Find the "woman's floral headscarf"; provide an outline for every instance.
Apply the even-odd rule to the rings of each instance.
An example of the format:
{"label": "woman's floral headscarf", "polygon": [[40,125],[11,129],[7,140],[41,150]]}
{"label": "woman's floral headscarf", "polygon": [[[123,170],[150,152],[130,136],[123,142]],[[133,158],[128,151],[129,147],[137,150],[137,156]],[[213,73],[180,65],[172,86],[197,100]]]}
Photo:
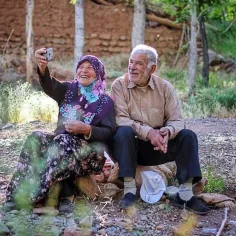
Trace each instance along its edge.
{"label": "woman's floral headscarf", "polygon": [[[85,55],[87,56],[83,56],[78,63],[76,68],[76,72],[81,64],[82,64],[86,61],[90,62],[93,67],[94,70],[96,74],[96,78],[95,85],[93,89],[93,90],[97,91],[95,90],[99,91],[99,94],[101,94],[105,92],[106,80],[106,75],[104,66],[102,62],[96,57],[92,55]],[[77,75],[76,73],[76,77],[77,79]]]}
{"label": "woman's floral headscarf", "polygon": [[93,83],[88,86],[82,86],[79,82],[77,73],[74,80],[71,84],[65,96],[64,102],[60,108],[60,114],[64,117],[63,121],[74,120],[80,120],[88,124],[97,125],[101,119],[106,116],[109,111],[111,106],[113,106],[113,102],[109,96],[105,92],[106,79],[106,75],[103,63],[96,57],[92,55],[86,55],[81,58],[77,64],[76,71],[81,64],[86,61],[90,62],[96,74],[96,79]]}

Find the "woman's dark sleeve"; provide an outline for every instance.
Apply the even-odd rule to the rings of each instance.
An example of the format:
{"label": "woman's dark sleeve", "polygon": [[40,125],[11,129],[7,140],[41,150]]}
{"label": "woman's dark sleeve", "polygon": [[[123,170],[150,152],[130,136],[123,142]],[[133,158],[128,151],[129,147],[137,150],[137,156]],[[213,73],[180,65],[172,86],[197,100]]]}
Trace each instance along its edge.
{"label": "woman's dark sleeve", "polygon": [[101,142],[108,143],[112,137],[114,133],[116,124],[115,121],[115,113],[113,105],[110,112],[109,110],[109,112],[107,116],[106,116],[100,121],[99,126],[90,126],[92,127],[91,134],[89,141],[96,141]]}
{"label": "woman's dark sleeve", "polygon": [[45,75],[41,75],[38,66],[37,68],[37,72],[39,76],[39,81],[42,88],[45,93],[53,99],[57,101],[59,103],[63,100],[68,86],[69,84],[69,82],[61,82],[50,76],[49,70],[47,66],[46,68]]}

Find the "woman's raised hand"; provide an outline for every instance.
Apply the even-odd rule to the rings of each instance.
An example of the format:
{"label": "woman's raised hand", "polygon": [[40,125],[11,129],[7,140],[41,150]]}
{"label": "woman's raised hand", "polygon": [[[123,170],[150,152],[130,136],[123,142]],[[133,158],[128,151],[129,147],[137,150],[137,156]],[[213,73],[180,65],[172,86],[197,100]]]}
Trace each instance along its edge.
{"label": "woman's raised hand", "polygon": [[35,61],[38,66],[38,67],[42,76],[43,74],[44,76],[46,68],[48,63],[46,59],[46,58],[41,54],[46,53],[46,48],[40,48],[42,49],[37,49],[39,50],[35,51]]}

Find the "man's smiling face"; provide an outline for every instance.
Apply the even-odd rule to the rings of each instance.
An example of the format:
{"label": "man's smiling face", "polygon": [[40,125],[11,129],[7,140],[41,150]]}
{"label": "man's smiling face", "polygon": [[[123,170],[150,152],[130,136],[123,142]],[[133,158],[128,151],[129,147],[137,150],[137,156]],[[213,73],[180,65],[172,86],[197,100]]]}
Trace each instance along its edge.
{"label": "man's smiling face", "polygon": [[143,54],[132,54],[129,59],[129,65],[128,67],[129,77],[132,82],[139,86],[146,86],[150,77],[153,72],[152,67],[151,68],[147,68],[148,63],[149,61],[147,55]]}

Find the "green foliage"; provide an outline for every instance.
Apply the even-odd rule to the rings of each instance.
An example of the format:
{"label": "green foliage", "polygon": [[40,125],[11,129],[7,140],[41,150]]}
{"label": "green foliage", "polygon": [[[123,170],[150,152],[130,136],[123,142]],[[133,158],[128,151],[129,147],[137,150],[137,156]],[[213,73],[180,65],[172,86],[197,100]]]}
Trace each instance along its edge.
{"label": "green foliage", "polygon": [[7,123],[9,119],[8,102],[8,87],[3,84],[0,84],[0,92],[1,90],[0,97],[0,121],[4,123]]}
{"label": "green foliage", "polygon": [[232,87],[234,88],[228,88],[223,92],[219,94],[218,95],[217,99],[220,104],[228,109],[231,109],[236,107],[236,87]]}
{"label": "green foliage", "polygon": [[224,55],[224,56],[235,60],[236,58],[236,49],[235,45],[236,31],[236,23],[235,19],[234,22],[230,22],[219,20],[211,20],[206,26],[207,31],[208,43],[209,48],[218,53]]}
{"label": "green foliage", "polygon": [[[195,90],[195,94],[187,99],[186,96],[188,91],[187,78],[187,72],[183,69],[169,68],[163,62],[159,68],[158,74],[163,78],[169,81],[174,86],[181,101],[183,113],[184,117],[207,117],[211,116],[220,117],[235,117],[236,113],[236,79],[235,75],[217,72],[210,72],[209,86],[208,88],[204,88],[200,74],[197,74],[196,78],[197,78]],[[33,90],[27,83],[19,83],[15,86],[0,84],[1,93],[0,94],[0,121],[5,123],[10,122],[28,122],[32,120],[40,120],[46,122],[55,122],[57,119],[58,108],[56,102],[54,101],[42,92]],[[107,80],[107,87],[108,91],[113,80],[127,71],[128,55],[122,54],[119,58],[119,55],[100,59],[105,63],[107,70],[111,72],[118,71],[120,74],[113,77]]]}
{"label": "green foliage", "polygon": [[80,199],[80,201],[76,201],[75,206],[74,204],[73,214],[73,218],[74,218],[79,221],[80,221],[86,217],[88,216],[92,216],[93,212],[93,208],[90,206],[89,202],[85,199]]}
{"label": "green foliage", "polygon": [[220,90],[218,90],[215,88],[206,88],[201,90],[200,90],[197,95],[197,102],[203,106],[203,105],[207,106],[211,113],[212,112],[213,112],[218,102],[222,107],[226,107],[229,110],[235,108],[236,102],[236,89],[234,88],[228,88]]}
{"label": "green foliage", "polygon": [[32,233],[30,229],[30,222],[28,222],[24,215],[20,215],[16,217],[15,216],[12,220],[13,224],[13,228],[12,231],[15,232],[15,235],[24,236],[22,235],[28,236],[33,235],[30,233]]}
{"label": "green foliage", "polygon": [[182,107],[183,115],[185,118],[189,117],[193,118],[194,117],[205,117],[209,116],[209,114],[207,110],[207,107],[203,105],[204,106],[201,106],[198,104],[195,96],[190,96],[187,100],[182,102]]}
{"label": "green foliage", "polygon": [[186,101],[183,101],[182,105],[183,113],[184,117],[208,117],[212,116],[217,117],[235,117],[236,111],[235,107],[236,101],[236,89],[234,88],[217,89],[215,88],[202,88],[204,89],[199,89],[196,95],[197,96],[193,96],[189,97]]}
{"label": "green foliage", "polygon": [[166,213],[169,213],[171,211],[171,207],[170,204],[165,204],[164,207],[163,211]]}
{"label": "green foliage", "polygon": [[[26,110],[30,111],[30,115],[32,118],[30,119],[36,120],[40,120],[45,122],[49,122],[56,121],[57,117],[58,108],[56,102],[50,98],[42,92],[37,92],[35,91],[29,98],[24,106]],[[42,104],[42,100],[44,101]]]}
{"label": "green foliage", "polygon": [[13,86],[14,85],[9,85],[9,86],[1,84],[0,86],[3,92],[1,93],[0,98],[1,96],[0,107],[0,112],[1,110],[0,119],[3,121],[9,121],[15,123],[21,122],[20,121],[20,115],[24,101],[28,99],[29,94],[31,93],[30,86],[28,83],[17,83],[17,85]]}
{"label": "green foliage", "polygon": [[199,5],[199,0],[194,1],[192,0],[149,0],[146,2],[149,2],[153,4],[159,4],[164,10],[164,11],[173,16],[177,18],[175,19],[180,22],[185,21],[189,19],[191,13],[191,9],[193,4],[196,3],[198,7],[198,14],[200,14],[204,13],[208,20],[209,19],[223,19],[226,21],[231,21],[235,18],[236,10],[235,12],[236,7],[236,3],[235,0],[212,0],[202,1],[203,3],[201,7]]}
{"label": "green foliage", "polygon": [[41,236],[50,236],[59,235],[60,232],[56,232],[59,230],[52,229],[54,228],[50,226],[53,224],[53,218],[50,216],[46,216],[39,218],[39,219],[36,225],[31,223],[26,217],[24,214],[20,215],[21,214],[17,215],[11,214],[11,219],[9,219],[12,223],[12,230],[16,236],[30,236],[34,235]]}
{"label": "green foliage", "polygon": [[160,4],[162,9],[167,13],[175,17],[177,22],[181,22],[185,21],[189,19],[190,13],[191,1],[185,0],[148,0],[153,4]]}
{"label": "green foliage", "polygon": [[187,89],[188,89],[187,82],[187,75],[186,70],[182,70],[173,68],[169,68],[165,66],[161,66],[159,72],[160,76],[168,80],[175,88],[181,100],[182,104],[182,108],[184,117],[207,117],[211,116],[222,117],[234,117],[236,109],[236,77],[233,75],[222,73],[210,73],[209,86],[208,88],[204,88],[201,77],[198,73],[196,77],[197,78],[195,91],[195,94],[190,97],[186,99]]}
{"label": "green foliage", "polygon": [[102,57],[100,58],[102,62],[103,62],[106,69],[106,71],[108,79],[112,79],[117,78],[121,76],[125,73],[127,72],[128,63],[129,59],[129,55],[127,54],[120,54],[118,55],[114,55],[107,57]]}
{"label": "green foliage", "polygon": [[235,8],[236,10],[236,4],[235,0],[210,0],[212,1],[207,1],[207,4],[205,1],[204,5],[203,10],[208,19],[219,19],[227,21],[233,21],[231,20],[235,19],[236,13]]}
{"label": "green foliage", "polygon": [[210,167],[204,172],[203,171],[203,176],[208,180],[208,184],[205,186],[204,191],[208,192],[209,193],[221,193],[223,192],[225,188],[225,184],[223,179],[222,178],[217,176],[215,171],[214,168]]}
{"label": "green foliage", "polygon": [[186,87],[187,81],[187,71],[182,69],[170,68],[167,67],[162,65],[159,71],[160,77],[165,78],[173,85],[174,85],[176,90],[180,93],[187,92],[187,85]]}
{"label": "green foliage", "polygon": [[39,120],[47,122],[51,122],[56,120],[57,112],[58,108],[56,102],[54,101],[42,92],[34,91],[28,83],[17,83],[16,85],[12,85],[0,84],[1,93],[0,94],[0,121],[4,123],[10,122],[13,123],[17,123],[34,120]]}
{"label": "green foliage", "polygon": [[133,236],[143,236],[144,234],[144,232],[142,230],[138,229],[139,230],[135,229],[131,232],[135,235]]}

